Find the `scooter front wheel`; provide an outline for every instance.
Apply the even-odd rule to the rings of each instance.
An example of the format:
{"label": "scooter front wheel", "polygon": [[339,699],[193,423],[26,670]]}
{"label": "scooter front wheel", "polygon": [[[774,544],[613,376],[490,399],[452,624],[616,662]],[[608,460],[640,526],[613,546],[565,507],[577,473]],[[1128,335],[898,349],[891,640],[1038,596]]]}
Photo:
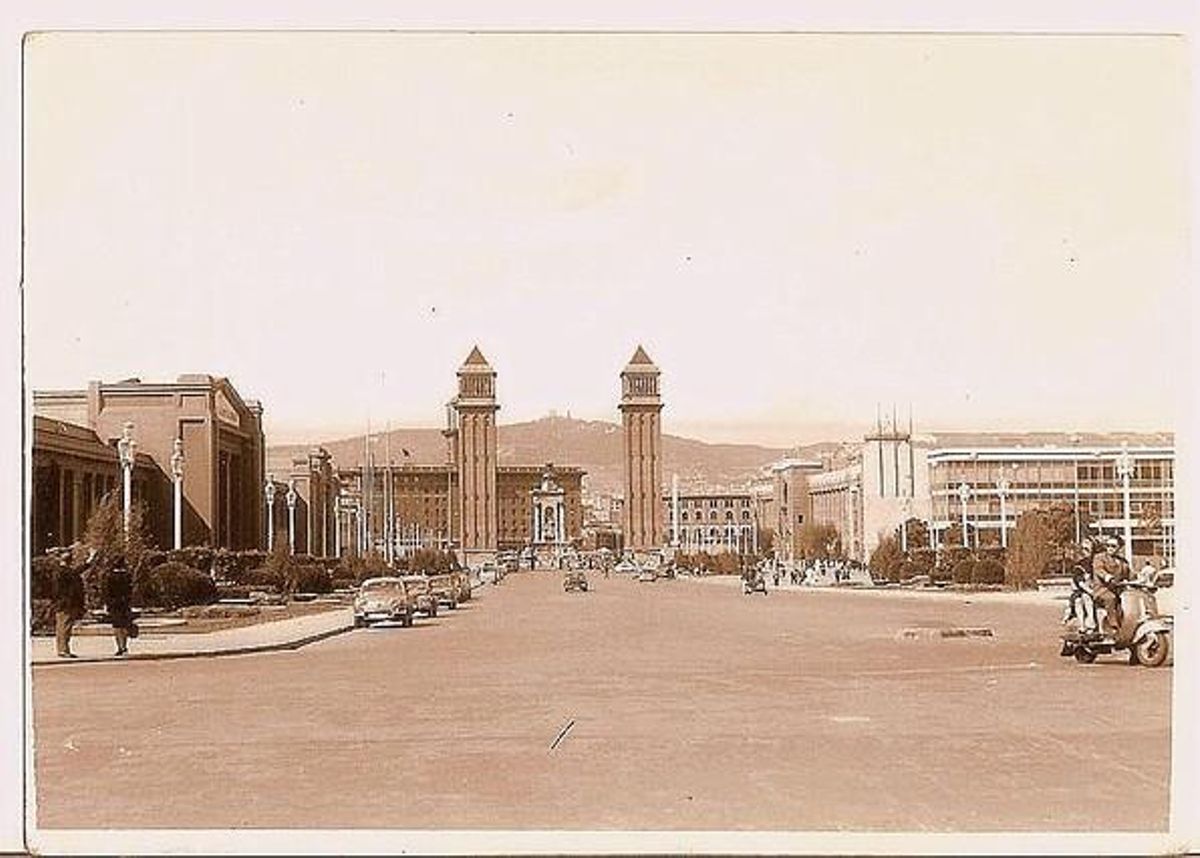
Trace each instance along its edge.
{"label": "scooter front wheel", "polygon": [[1133,655],[1140,664],[1147,667],[1158,667],[1164,665],[1169,655],[1170,645],[1168,634],[1162,630],[1145,635],[1133,648]]}

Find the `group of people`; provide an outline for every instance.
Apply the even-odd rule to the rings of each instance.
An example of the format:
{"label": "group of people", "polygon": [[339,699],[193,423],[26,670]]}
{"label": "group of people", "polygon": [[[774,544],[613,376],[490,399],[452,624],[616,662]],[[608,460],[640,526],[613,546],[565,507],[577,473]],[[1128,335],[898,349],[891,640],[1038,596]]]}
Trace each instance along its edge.
{"label": "group of people", "polygon": [[[61,658],[77,658],[71,650],[71,639],[75,624],[86,615],[86,600],[82,569],[68,560],[62,563],[55,576],[54,585],[55,633],[57,655]],[[118,559],[103,575],[103,596],[108,620],[111,625],[116,646],[115,656],[127,655],[129,638],[137,635],[137,627],[134,621],[132,606],[132,577],[123,561]],[[95,563],[94,551],[89,557],[86,566]]]}
{"label": "group of people", "polygon": [[[1075,588],[1068,607],[1068,616],[1078,620],[1081,631],[1091,633],[1100,632],[1114,636],[1118,634],[1122,622],[1119,592],[1121,585],[1131,579],[1131,567],[1121,555],[1121,540],[1114,536],[1106,536],[1095,540],[1086,537],[1081,543],[1071,573]],[[1143,571],[1144,575],[1153,576],[1155,569],[1151,563]]]}

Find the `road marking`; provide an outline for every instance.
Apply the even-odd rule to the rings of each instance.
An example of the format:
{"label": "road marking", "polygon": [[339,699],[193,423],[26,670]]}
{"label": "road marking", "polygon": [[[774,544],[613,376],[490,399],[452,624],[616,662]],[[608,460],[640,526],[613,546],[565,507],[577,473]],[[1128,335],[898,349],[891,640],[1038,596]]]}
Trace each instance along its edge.
{"label": "road marking", "polygon": [[550,747],[550,750],[555,750],[556,748],[575,724],[575,719],[571,719],[558,734]]}
{"label": "road marking", "polygon": [[830,720],[836,723],[863,723],[870,722],[871,718],[868,716],[854,715],[844,715],[840,716],[829,716],[829,720]]}

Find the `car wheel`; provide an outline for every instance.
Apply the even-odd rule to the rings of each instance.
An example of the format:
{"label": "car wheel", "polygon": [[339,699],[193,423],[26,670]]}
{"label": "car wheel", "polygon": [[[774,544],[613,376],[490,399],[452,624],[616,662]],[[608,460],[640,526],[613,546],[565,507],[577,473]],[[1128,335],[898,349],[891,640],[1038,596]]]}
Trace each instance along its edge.
{"label": "car wheel", "polygon": [[360,617],[355,616],[354,621],[354,628],[363,628],[365,625],[365,621]]}

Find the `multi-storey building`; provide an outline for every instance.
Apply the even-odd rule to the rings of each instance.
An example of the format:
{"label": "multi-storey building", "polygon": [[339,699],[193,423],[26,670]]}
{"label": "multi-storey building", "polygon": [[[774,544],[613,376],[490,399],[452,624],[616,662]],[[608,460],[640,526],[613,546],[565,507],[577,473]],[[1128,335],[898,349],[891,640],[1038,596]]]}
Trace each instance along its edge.
{"label": "multi-storey building", "polygon": [[741,554],[757,553],[759,546],[758,520],[753,496],[747,492],[714,492],[704,493],[671,494],[664,497],[664,517],[668,523],[671,547],[685,553],[701,552],[715,553],[726,551]]}
{"label": "multi-storey building", "polygon": [[964,518],[970,545],[1004,545],[1022,511],[1064,503],[1072,510],[1077,538],[1102,532],[1129,538],[1133,556],[1158,558],[1173,565],[1175,552],[1174,459],[1173,437],[1168,434],[1091,435],[1060,433],[989,434],[985,433],[942,433],[920,436],[881,425],[848,460],[831,469],[799,469],[787,461],[776,464],[777,556],[787,561],[797,557],[786,528],[799,525],[803,516],[815,523],[835,526],[847,557],[865,562],[883,537],[896,531],[904,520],[914,518],[928,523],[934,547],[941,547],[950,533],[961,534]]}
{"label": "multi-storey building", "polygon": [[458,392],[447,408],[448,464],[369,465],[337,471],[341,490],[335,543],[344,552],[361,553],[367,545],[382,554],[406,552],[422,546],[455,549],[468,565],[478,565],[503,550],[519,549],[533,544],[543,531],[535,523],[535,495],[548,477],[562,493],[555,505],[562,540],[570,544],[581,540],[583,528],[582,469],[549,465],[498,465],[497,458],[495,415],[499,407],[496,397],[495,372],[476,346],[458,371]]}
{"label": "multi-storey building", "polygon": [[935,447],[928,452],[933,534],[938,541],[955,525],[960,530],[965,519],[971,544],[1002,544],[1015,526],[1017,517],[1028,509],[1058,504],[1071,507],[1076,538],[1102,533],[1128,538],[1134,557],[1156,557],[1173,566],[1175,558],[1174,445],[1171,434],[1090,435],[1059,433],[1032,435],[985,436],[947,433],[935,436]]}
{"label": "multi-storey building", "polygon": [[[151,383],[130,379],[114,383],[91,382],[86,389],[34,391],[34,418],[46,418],[34,426],[34,502],[37,524],[32,536],[35,550],[79,538],[87,514],[110,485],[116,453],[106,453],[128,432],[138,451],[134,497],[144,500],[151,538],[164,549],[173,545],[172,457],[178,440],[182,455],[182,544],[245,549],[264,545],[264,508],[259,500],[264,482],[265,443],[262,426],[262,406],[242,398],[227,379],[206,375],[181,375],[175,382]],[[56,492],[65,499],[53,504],[49,499]]]}

